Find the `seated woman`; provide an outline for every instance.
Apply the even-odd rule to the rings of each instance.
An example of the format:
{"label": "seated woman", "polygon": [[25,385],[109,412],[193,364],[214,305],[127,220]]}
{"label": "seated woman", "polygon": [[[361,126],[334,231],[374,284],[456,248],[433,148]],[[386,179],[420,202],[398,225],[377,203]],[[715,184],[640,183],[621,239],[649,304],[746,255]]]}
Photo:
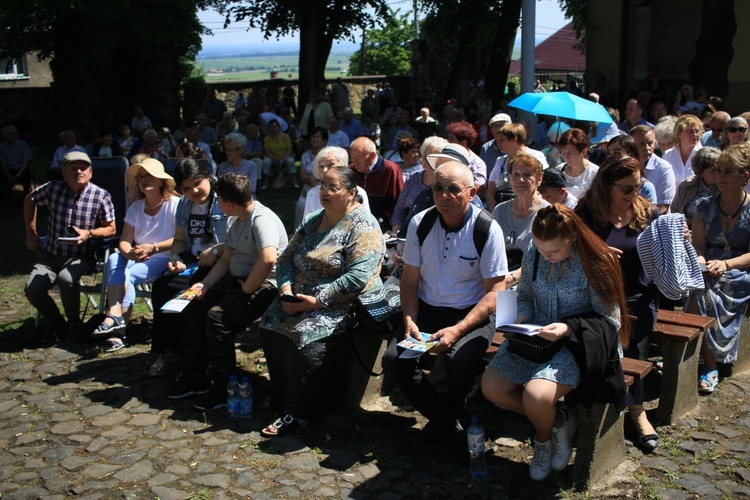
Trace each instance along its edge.
{"label": "seated woman", "polygon": [[410,137],[406,138],[398,139],[397,144],[397,149],[402,160],[399,164],[402,174],[405,184],[411,176],[418,174],[424,170],[420,162],[420,149],[421,143],[417,139]]}
{"label": "seated woman", "polygon": [[224,149],[227,159],[218,166],[217,177],[232,173],[242,174],[248,177],[254,197],[257,191],[258,173],[257,164],[254,162],[243,157],[247,141],[246,137],[242,134],[238,133],[232,133],[226,136],[224,143]]}
{"label": "seated woman", "polygon": [[[625,290],[627,298],[628,312],[636,318],[631,325],[632,337],[629,346],[624,352],[625,357],[639,359],[639,343],[653,331],[657,316],[659,299],[659,291],[655,283],[647,277],[636,247],[638,237],[651,222],[660,216],[660,212],[645,197],[638,195],[643,183],[641,175],[641,163],[638,159],[628,156],[613,155],[606,159],[593,181],[588,191],[579,202],[575,210],[588,227],[607,244],[618,259],[624,278]],[[642,380],[638,380],[629,388],[627,398],[628,412],[638,434],[638,441],[644,449],[651,450],[658,446],[659,438],[643,407],[644,392]]]}
{"label": "seated woman", "polygon": [[[281,132],[279,121],[275,119],[271,119],[268,123],[268,134],[264,138],[264,148],[266,156],[264,159],[263,174],[264,178],[262,189],[267,189],[270,185],[271,179],[274,179],[273,188],[282,188],[285,184],[285,180],[283,174],[283,168],[286,167],[289,176],[293,178],[294,185],[295,189],[300,187],[297,178],[297,173],[292,143],[288,134]],[[274,178],[272,173],[272,168],[277,168],[278,172]]]}
{"label": "seated woman", "polygon": [[[545,325],[538,336],[556,342],[573,335],[570,326],[562,320],[593,312],[598,314],[617,331],[623,344],[627,344],[629,330],[627,322],[622,323],[621,314],[626,308],[621,271],[606,246],[567,206],[557,204],[540,209],[532,225],[532,244],[524,254],[521,279],[518,288],[518,322]],[[547,363],[536,363],[509,352],[507,340],[501,346],[482,377],[482,391],[488,400],[527,417],[535,427],[534,455],[530,465],[531,480],[540,481],[546,479],[553,469],[559,471],[566,467],[572,455],[572,439],[577,423],[576,414],[556,408],[558,400],[578,386],[582,371],[568,345],[563,345]]]}
{"label": "seated woman", "polygon": [[[345,167],[348,163],[348,154],[346,150],[342,148],[334,146],[329,146],[322,149],[316,156],[313,162],[312,171],[313,176],[320,181],[329,169],[339,166]],[[316,189],[311,189],[307,194],[303,216],[303,220],[311,213],[323,208],[320,196],[320,190]],[[370,211],[367,194],[364,189],[358,186],[357,193],[362,199],[361,204],[366,211]]]}
{"label": "seated woman", "polygon": [[641,162],[638,147],[631,135],[619,135],[609,140],[606,149],[607,158],[616,157],[629,156],[639,161],[640,167],[640,173],[643,184],[639,194],[650,201],[655,206],[657,202],[657,197],[655,187],[652,182],[645,178],[645,165]]}
{"label": "seated woman", "polygon": [[692,162],[692,169],[695,175],[688,177],[679,184],[673,201],[670,208],[672,213],[683,213],[690,229],[692,227],[697,201],[702,198],[718,194],[718,189],[716,185],[716,162],[722,152],[716,147],[703,147],[694,156]]}
{"label": "seated woman", "polygon": [[541,163],[532,155],[525,153],[517,153],[508,163],[508,171],[509,179],[515,198],[498,204],[493,211],[493,215],[502,229],[505,236],[505,246],[508,259],[508,268],[511,272],[507,273],[505,284],[507,288],[515,285],[520,277],[521,260],[531,241],[531,229],[534,219],[541,208],[550,205],[542,197],[538,191],[543,175],[543,169]]}
{"label": "seated woman", "polygon": [[311,148],[301,155],[301,161],[300,178],[302,182],[302,188],[295,209],[294,229],[296,229],[302,221],[307,197],[308,193],[319,184],[319,180],[313,175],[313,166],[315,158],[320,151],[325,147],[328,141],[328,131],[320,127],[315,127],[312,131],[309,140]]}
{"label": "seated woman", "polygon": [[135,192],[136,200],[127,210],[117,252],[110,255],[107,264],[107,292],[109,308],[105,320],[90,334],[94,338],[107,338],[104,352],[115,352],[126,345],[125,329],[131,306],[135,301],[135,286],[156,280],[167,269],[169,256],[175,232],[175,215],[179,198],[172,195],[175,185],[173,178],[165,172],[162,163],[150,157],[140,162],[130,166],[126,172],[126,182],[130,191]]}
{"label": "seated woman", "polygon": [[744,190],[750,176],[750,147],[746,142],[726,148],[717,161],[716,183],[719,194],[698,200],[693,221],[693,243],[700,262],[706,265],[705,280],[706,290],[692,292],[690,311],[716,318],[714,326],[704,335],[702,350],[704,362],[700,369],[699,392],[710,393],[715,390],[719,379],[716,363],[734,363],[737,359],[739,335],[750,294],[750,275],[747,271],[750,266],[750,197]]}
{"label": "seated woman", "polygon": [[724,150],[730,146],[743,142],[748,142],[748,122],[741,115],[730,119],[726,124],[721,134],[721,149]]}
{"label": "seated woman", "polygon": [[583,130],[575,128],[571,128],[561,135],[558,142],[558,147],[565,162],[557,167],[559,171],[563,173],[568,184],[567,190],[574,196],[580,199],[583,194],[587,191],[591,183],[599,168],[599,166],[588,160],[589,138]]}
{"label": "seated woman", "polygon": [[[164,315],[160,308],[179,291],[188,288],[193,284],[202,280],[222,254],[226,238],[227,216],[221,211],[214,188],[216,180],[205,167],[191,159],[184,159],[175,165],[174,180],[178,189],[183,195],[177,206],[175,220],[175,230],[168,267],[169,272],[156,280],[152,288],[153,317],[151,351],[160,355],[151,367],[149,374],[155,376],[163,375],[180,363],[180,341],[183,330],[183,314]],[[189,265],[195,271],[186,277],[179,275],[187,270]]]}
{"label": "seated woman", "polygon": [[280,296],[263,315],[260,334],[271,380],[271,404],[283,415],[261,431],[266,436],[284,435],[306,425],[309,419],[333,410],[341,400],[343,368],[346,364],[348,343],[344,335],[348,314],[354,299],[362,293],[378,291],[382,285],[379,275],[384,248],[382,236],[378,222],[359,202],[355,174],[348,167],[334,167],[326,172],[320,186],[322,209],[307,217],[291,239],[277,264],[277,279]]}

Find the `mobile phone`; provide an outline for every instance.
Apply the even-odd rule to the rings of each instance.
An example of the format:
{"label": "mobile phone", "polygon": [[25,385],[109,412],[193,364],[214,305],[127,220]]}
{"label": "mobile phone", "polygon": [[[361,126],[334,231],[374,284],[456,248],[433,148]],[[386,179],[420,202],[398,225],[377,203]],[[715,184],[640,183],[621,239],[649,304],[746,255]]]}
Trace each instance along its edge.
{"label": "mobile phone", "polygon": [[71,237],[78,237],[79,235],[79,233],[75,230],[73,226],[71,225],[66,228],[65,231],[66,236]]}
{"label": "mobile phone", "polygon": [[284,294],[279,297],[279,300],[283,302],[294,303],[299,303],[303,301],[299,298],[294,295],[286,294]]}

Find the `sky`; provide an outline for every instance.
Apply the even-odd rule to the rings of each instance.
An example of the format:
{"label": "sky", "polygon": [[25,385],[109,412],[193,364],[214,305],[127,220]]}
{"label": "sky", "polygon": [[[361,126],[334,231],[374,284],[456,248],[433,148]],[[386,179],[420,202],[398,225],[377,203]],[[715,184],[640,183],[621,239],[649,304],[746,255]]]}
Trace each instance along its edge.
{"label": "sky", "polygon": [[[224,17],[213,11],[199,12],[199,18],[204,25],[213,31],[213,35],[202,37],[204,49],[211,49],[223,46],[256,46],[260,45],[263,49],[294,50],[298,42],[297,36],[289,36],[281,38],[278,42],[274,39],[264,40],[260,30],[256,29],[247,30],[247,23],[231,24],[226,28],[223,27]],[[536,27],[535,32],[538,43],[555,32],[567,23],[561,10],[557,0],[537,0],[536,5]],[[407,0],[388,0],[390,5],[405,11],[411,3]],[[517,44],[520,45],[520,30],[517,39]]]}

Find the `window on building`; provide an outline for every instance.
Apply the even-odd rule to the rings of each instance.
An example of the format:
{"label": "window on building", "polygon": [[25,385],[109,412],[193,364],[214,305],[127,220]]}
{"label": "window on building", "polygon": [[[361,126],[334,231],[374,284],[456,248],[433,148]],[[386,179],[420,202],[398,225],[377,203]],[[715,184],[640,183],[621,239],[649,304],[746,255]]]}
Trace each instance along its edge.
{"label": "window on building", "polygon": [[0,80],[4,80],[23,79],[28,78],[28,70],[25,56],[21,56],[16,58],[0,58]]}

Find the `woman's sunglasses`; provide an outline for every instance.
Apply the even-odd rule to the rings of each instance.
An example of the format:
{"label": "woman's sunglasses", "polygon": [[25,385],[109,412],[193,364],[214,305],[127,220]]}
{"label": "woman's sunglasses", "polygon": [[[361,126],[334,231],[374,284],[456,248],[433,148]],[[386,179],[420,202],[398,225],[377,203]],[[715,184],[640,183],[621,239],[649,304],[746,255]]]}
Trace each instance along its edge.
{"label": "woman's sunglasses", "polygon": [[635,191],[640,191],[644,184],[643,180],[640,183],[634,186],[626,186],[620,185],[616,183],[612,183],[612,185],[619,189],[624,195],[628,195],[634,192]]}

